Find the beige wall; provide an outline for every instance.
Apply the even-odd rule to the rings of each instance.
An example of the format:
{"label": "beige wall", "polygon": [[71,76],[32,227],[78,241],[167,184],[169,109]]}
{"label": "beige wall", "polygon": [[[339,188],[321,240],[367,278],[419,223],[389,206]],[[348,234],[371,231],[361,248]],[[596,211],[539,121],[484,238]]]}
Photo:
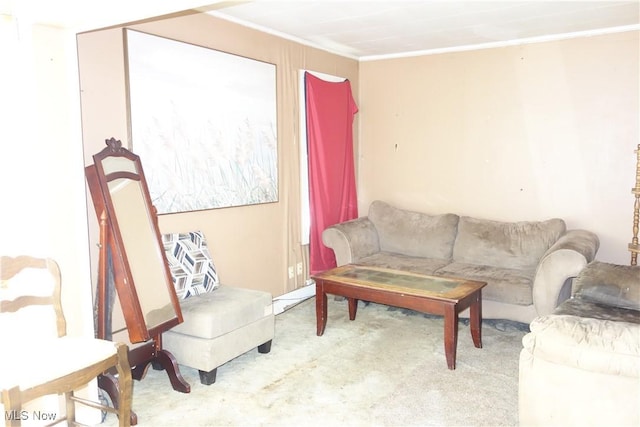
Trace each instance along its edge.
{"label": "beige wall", "polygon": [[[175,232],[201,229],[208,240],[213,258],[223,283],[238,286],[266,290],[277,296],[302,285],[307,277],[306,273],[289,281],[286,268],[305,261],[305,252],[300,244],[299,177],[298,73],[301,68],[350,78],[357,101],[358,62],[321,51],[205,15],[201,14],[147,22],[129,27],[142,31],[277,64],[279,201],[275,203],[159,216],[161,232]],[[91,156],[104,147],[104,140],[112,136],[128,144],[124,56],[121,27],[79,34],[78,40],[81,86],[83,133],[86,164],[92,163]],[[89,217],[92,243],[98,240],[97,223],[92,207]],[[97,254],[93,253],[93,272],[96,269]]]}
{"label": "beige wall", "polygon": [[635,148],[639,142],[639,31],[501,48],[416,57],[363,62],[360,66],[360,85],[359,208],[362,216],[373,199],[382,199],[402,207],[434,213],[450,212],[500,220],[534,220],[552,217],[564,218],[569,228],[584,228],[596,232],[601,240],[599,260],[628,264],[630,256],[626,248],[631,239],[633,197],[629,192],[635,181]]}
{"label": "beige wall", "polygon": [[[633,151],[638,142],[638,80],[639,32],[632,32],[465,52],[365,62],[356,62],[204,15],[193,15],[136,25],[132,28],[277,64],[278,83],[279,203],[160,216],[162,232],[203,229],[224,283],[267,290],[276,296],[301,285],[305,277],[287,280],[286,268],[305,259],[300,245],[299,222],[297,71],[302,68],[350,78],[360,110],[356,120],[359,205],[362,216],[373,199],[382,199],[403,207],[437,213],[447,211],[499,220],[534,220],[552,217],[564,218],[570,228],[587,228],[601,237],[600,260],[628,264],[627,245],[631,238],[631,214],[635,159]],[[78,35],[82,96],[83,130],[86,162],[103,147],[104,139],[111,136],[127,141],[125,76],[121,31],[120,27]],[[89,217],[92,242],[97,239],[94,212]]]}

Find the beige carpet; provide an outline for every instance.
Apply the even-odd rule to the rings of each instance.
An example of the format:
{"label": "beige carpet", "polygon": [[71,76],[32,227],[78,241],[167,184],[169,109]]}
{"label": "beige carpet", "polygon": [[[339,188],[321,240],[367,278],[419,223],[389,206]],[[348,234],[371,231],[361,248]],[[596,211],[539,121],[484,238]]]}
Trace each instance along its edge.
{"label": "beige carpet", "polygon": [[[488,321],[483,322],[483,349],[473,347],[468,324],[460,322],[456,370],[447,370],[444,353],[442,318],[376,304],[359,304],[356,321],[349,321],[346,302],[330,299],[327,329],[322,337],[316,337],[315,302],[312,298],[276,316],[276,333],[270,354],[259,354],[255,349],[219,367],[216,383],[210,386],[200,385],[197,370],[181,366],[181,372],[192,388],[191,394],[173,392],[165,372],[150,369],[143,380],[134,382],[133,406],[141,426],[391,426],[486,426],[517,425],[517,396],[518,358],[526,326],[517,323]],[[116,426],[118,420],[110,414],[103,425]]]}

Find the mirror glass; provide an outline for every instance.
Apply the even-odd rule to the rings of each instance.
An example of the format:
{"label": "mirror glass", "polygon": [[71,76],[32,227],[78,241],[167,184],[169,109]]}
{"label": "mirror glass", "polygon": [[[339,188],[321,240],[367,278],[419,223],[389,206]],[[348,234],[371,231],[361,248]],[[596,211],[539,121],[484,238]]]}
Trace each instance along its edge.
{"label": "mirror glass", "polygon": [[[147,330],[152,329],[175,318],[176,314],[171,296],[166,287],[167,279],[162,247],[156,234],[154,213],[150,211],[140,180],[128,178],[132,173],[137,177],[136,162],[125,157],[107,157],[102,160],[102,166],[108,181],[108,188],[114,211],[110,215],[115,216],[128,262],[129,267]],[[110,179],[110,174],[117,174],[115,179]],[[129,172],[130,174],[122,174],[118,172]]]}

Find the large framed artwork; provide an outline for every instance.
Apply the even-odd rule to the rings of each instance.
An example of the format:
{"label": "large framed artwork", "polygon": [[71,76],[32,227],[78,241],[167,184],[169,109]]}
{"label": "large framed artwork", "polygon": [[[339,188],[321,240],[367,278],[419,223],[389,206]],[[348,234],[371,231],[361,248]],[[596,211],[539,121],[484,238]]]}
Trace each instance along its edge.
{"label": "large framed artwork", "polygon": [[273,202],[278,201],[278,186],[276,100],[276,66],[272,64],[132,30],[124,29],[125,41],[131,148],[142,160],[152,201],[159,214],[171,213]]}

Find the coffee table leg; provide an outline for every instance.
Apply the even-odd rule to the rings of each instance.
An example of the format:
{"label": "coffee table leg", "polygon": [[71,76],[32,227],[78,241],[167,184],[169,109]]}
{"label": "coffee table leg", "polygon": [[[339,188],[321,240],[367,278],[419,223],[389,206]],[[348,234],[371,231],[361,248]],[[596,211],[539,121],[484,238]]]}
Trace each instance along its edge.
{"label": "coffee table leg", "polygon": [[347,298],[348,300],[349,317],[351,321],[355,320],[356,316],[357,310],[358,299],[352,298]]}
{"label": "coffee table leg", "polygon": [[458,331],[458,314],[455,305],[447,305],[445,309],[444,322],[444,340],[445,352],[448,368],[452,370],[455,369]]}
{"label": "coffee table leg", "polygon": [[478,290],[476,294],[476,300],[471,304],[470,309],[470,327],[473,343],[476,348],[482,348],[481,334],[482,312],[482,305],[481,290]]}
{"label": "coffee table leg", "polygon": [[320,280],[316,280],[316,307],[317,329],[317,336],[323,335],[326,326],[327,320],[327,295],[324,290],[324,283]]}

